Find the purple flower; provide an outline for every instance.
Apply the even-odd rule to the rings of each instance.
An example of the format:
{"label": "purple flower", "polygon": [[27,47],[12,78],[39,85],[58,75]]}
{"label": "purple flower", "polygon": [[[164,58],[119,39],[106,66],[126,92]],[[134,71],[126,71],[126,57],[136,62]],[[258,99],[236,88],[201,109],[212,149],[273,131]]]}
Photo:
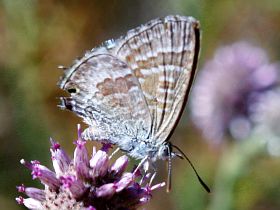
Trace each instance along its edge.
{"label": "purple flower", "polygon": [[260,103],[255,106],[253,119],[256,125],[256,134],[261,137],[259,138],[266,143],[269,154],[276,156],[280,156],[280,88],[276,88],[278,89],[268,91],[267,93],[262,95],[261,100],[264,103]]}
{"label": "purple flower", "polygon": [[124,155],[120,157],[112,164],[110,164],[110,158],[107,153],[109,145],[103,146],[104,150],[96,151],[95,146],[91,157],[89,156],[85,146],[86,142],[81,137],[79,128],[78,131],[78,139],[75,143],[76,147],[74,154],[74,159],[71,159],[61,147],[59,144],[51,139],[51,152],[54,171],[52,171],[45,166],[41,165],[39,161],[33,161],[29,162],[21,159],[22,164],[32,171],[31,172],[33,179],[38,178],[45,187],[44,189],[39,189],[22,185],[17,187],[18,191],[26,194],[28,198],[19,197],[15,199],[19,204],[23,204],[29,209],[85,209],[89,210],[110,209],[134,209],[146,203],[151,199],[152,191],[162,187],[166,184],[164,183],[157,184],[153,186],[148,185],[149,179],[143,182],[139,173],[131,172],[125,172],[128,162],[128,157]]}
{"label": "purple flower", "polygon": [[192,118],[197,127],[201,129],[205,137],[215,143],[219,143],[227,133],[234,139],[244,139],[250,135],[254,124],[252,117],[254,108],[260,101],[260,97],[269,90],[273,89],[276,85],[278,81],[278,76],[277,74],[278,66],[273,64],[269,64],[267,56],[264,50],[253,46],[245,42],[239,42],[228,46],[222,47],[216,51],[213,59],[207,62],[197,77],[193,91],[191,106]]}

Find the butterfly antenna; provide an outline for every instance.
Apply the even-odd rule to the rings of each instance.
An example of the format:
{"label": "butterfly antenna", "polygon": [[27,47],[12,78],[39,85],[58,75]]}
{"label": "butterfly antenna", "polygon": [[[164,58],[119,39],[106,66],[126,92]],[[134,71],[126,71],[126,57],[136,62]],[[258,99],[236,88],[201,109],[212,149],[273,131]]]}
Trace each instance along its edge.
{"label": "butterfly antenna", "polygon": [[168,148],[168,158],[167,162],[168,161],[167,163],[168,171],[167,184],[166,191],[169,192],[171,191],[171,174],[172,170],[171,172],[172,166],[172,157],[169,145],[167,148]]}
{"label": "butterfly antenna", "polygon": [[177,153],[177,156],[181,158],[182,157],[181,155],[183,155],[184,158],[187,160],[194,171],[200,183],[207,192],[209,193],[211,192],[210,189],[201,178],[198,174],[198,173],[195,168],[191,161],[190,160],[184,153],[180,148],[174,145],[171,146],[175,148],[181,153],[179,156]]}

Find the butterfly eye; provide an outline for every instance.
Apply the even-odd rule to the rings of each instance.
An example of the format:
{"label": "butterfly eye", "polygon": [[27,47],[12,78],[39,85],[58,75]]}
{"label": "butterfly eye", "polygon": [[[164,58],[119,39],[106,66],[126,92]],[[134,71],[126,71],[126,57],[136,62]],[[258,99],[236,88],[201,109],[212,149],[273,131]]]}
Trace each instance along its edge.
{"label": "butterfly eye", "polygon": [[75,93],[77,93],[77,89],[75,88],[68,88],[67,90],[70,94]]}

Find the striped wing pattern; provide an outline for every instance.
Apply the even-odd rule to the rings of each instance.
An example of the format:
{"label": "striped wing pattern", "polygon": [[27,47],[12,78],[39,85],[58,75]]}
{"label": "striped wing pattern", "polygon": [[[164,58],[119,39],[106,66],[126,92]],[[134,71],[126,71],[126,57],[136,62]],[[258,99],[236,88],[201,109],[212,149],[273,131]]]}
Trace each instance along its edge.
{"label": "striped wing pattern", "polygon": [[149,108],[152,118],[151,131],[150,135],[161,143],[167,139],[175,125],[181,113],[186,100],[191,85],[195,70],[199,48],[199,23],[191,17],[173,16],[168,16],[163,19],[157,19],[135,29],[129,31],[124,39],[120,40],[114,49],[114,53],[119,58],[127,63],[129,67],[133,70],[134,74],[138,79]]}
{"label": "striped wing pattern", "polygon": [[93,140],[107,140],[111,143],[116,144],[123,150],[128,152],[132,157],[140,158],[153,155],[153,159],[157,159],[159,145],[168,140],[179,119],[187,99],[195,71],[199,48],[199,23],[193,17],[173,16],[168,16],[162,19],[159,18],[132,30],[128,31],[127,35],[115,41],[106,42],[103,46],[92,50],[66,70],[64,76],[59,83],[59,87],[71,93],[71,97],[63,97],[61,106],[70,110],[82,117],[89,127],[85,132],[86,137]]}

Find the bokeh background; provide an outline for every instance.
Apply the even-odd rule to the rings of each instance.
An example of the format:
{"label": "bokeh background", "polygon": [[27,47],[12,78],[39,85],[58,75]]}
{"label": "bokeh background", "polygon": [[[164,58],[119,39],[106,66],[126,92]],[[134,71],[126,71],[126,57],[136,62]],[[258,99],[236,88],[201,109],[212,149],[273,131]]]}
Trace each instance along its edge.
{"label": "bokeh background", "polygon": [[[198,72],[191,96],[185,112],[172,138],[172,142],[183,150],[193,162],[202,177],[212,190],[212,194],[207,194],[199,184],[187,161],[173,160],[173,191],[168,194],[163,190],[156,191],[152,200],[145,208],[150,209],[203,210],[280,210],[280,161],[279,157],[280,127],[280,96],[278,75],[280,71],[278,66],[280,51],[280,0],[163,0],[113,0],[109,1],[87,0],[78,1],[72,0],[0,0],[0,209],[25,209],[14,201],[19,194],[14,186],[24,183],[28,186],[40,186],[37,180],[32,180],[29,171],[19,163],[19,159],[36,160],[50,167],[49,137],[57,139],[69,154],[73,154],[73,142],[76,137],[76,124],[82,121],[72,113],[60,110],[57,106],[59,96],[66,95],[55,85],[62,73],[56,66],[61,65],[70,66],[75,58],[108,39],[117,38],[128,30],[157,17],[175,14],[193,16],[200,20],[202,31],[202,41]],[[166,176],[165,165],[158,162],[160,170],[157,182],[164,180]],[[244,72],[237,76],[235,72]]]}

